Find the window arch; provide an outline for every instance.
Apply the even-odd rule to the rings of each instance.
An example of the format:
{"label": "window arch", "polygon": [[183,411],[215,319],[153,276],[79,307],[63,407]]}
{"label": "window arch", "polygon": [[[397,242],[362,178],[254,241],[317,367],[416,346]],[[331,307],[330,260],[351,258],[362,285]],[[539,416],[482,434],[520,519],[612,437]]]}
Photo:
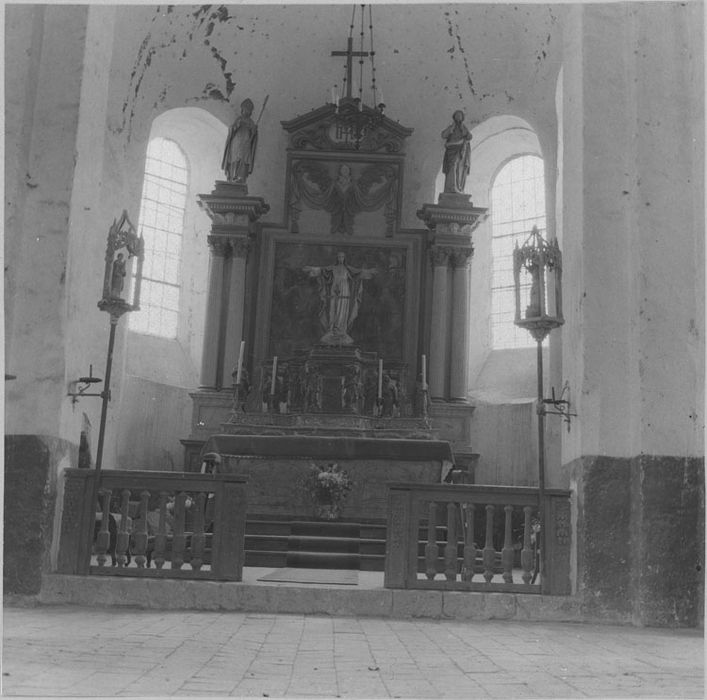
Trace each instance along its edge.
{"label": "window arch", "polygon": [[150,140],[147,151],[144,180],[139,219],[139,229],[145,240],[145,254],[141,292],[141,311],[130,315],[129,328],[133,331],[172,339],[177,337],[181,283],[181,266],[184,222],[188,184],[188,170],[186,157],[176,142],[162,137],[157,137]]}
{"label": "window arch", "polygon": [[544,166],[543,159],[535,155],[522,155],[513,158],[505,163],[494,178],[491,190],[492,269],[491,282],[491,344],[494,349],[512,348],[533,346],[534,342],[529,332],[514,325],[515,309],[513,270],[513,251],[517,242],[521,246],[535,225],[544,235],[546,224]]}

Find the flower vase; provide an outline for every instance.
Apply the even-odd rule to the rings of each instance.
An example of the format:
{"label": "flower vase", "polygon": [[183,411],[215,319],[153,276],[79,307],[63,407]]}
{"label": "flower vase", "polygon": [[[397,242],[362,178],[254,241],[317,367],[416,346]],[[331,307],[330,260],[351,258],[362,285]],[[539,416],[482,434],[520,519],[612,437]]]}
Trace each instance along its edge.
{"label": "flower vase", "polygon": [[316,504],[316,515],[318,519],[325,520],[338,520],[341,516],[341,507],[337,504]]}

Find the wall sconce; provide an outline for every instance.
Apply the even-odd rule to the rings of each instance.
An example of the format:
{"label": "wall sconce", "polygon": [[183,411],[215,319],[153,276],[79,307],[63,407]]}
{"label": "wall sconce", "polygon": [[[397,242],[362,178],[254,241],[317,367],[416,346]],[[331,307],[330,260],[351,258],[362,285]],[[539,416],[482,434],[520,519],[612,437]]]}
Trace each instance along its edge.
{"label": "wall sconce", "polygon": [[73,392],[71,391],[67,392],[67,395],[72,397],[72,404],[76,404],[81,397],[103,397],[104,392],[96,393],[86,393],[93,383],[99,383],[104,381],[100,378],[92,376],[92,365],[89,366],[89,375],[81,377],[77,380],[70,383],[70,387],[74,387],[78,390]]}

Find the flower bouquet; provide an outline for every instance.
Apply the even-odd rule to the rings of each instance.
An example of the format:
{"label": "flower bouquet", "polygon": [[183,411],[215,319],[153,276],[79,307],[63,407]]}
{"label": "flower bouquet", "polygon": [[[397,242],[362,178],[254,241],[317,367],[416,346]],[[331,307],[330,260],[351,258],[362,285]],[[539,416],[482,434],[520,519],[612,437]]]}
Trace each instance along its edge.
{"label": "flower bouquet", "polygon": [[339,467],[335,462],[323,467],[313,467],[304,477],[304,488],[309,498],[313,502],[317,516],[324,519],[336,519],[340,517],[343,503],[351,489],[352,485],[347,472]]}

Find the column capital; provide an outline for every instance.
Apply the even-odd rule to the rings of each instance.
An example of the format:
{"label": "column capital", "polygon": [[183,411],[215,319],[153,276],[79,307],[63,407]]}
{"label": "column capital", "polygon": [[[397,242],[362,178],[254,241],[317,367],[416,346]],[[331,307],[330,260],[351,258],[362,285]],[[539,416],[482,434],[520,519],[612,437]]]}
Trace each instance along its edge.
{"label": "column capital", "polygon": [[466,268],[469,267],[474,250],[473,245],[467,246],[457,246],[451,247],[450,261],[451,265],[454,269]]}
{"label": "column capital", "polygon": [[208,245],[213,255],[221,257],[225,257],[229,251],[230,245],[229,246],[230,241],[229,237],[225,235],[211,234],[207,238]]}
{"label": "column capital", "polygon": [[453,248],[450,246],[443,246],[434,244],[429,248],[429,253],[431,262],[434,267],[449,267],[450,258],[453,253]]}
{"label": "column capital", "polygon": [[235,258],[240,258],[247,259],[247,257],[251,247],[251,241],[245,237],[232,237],[230,240],[232,255]]}

